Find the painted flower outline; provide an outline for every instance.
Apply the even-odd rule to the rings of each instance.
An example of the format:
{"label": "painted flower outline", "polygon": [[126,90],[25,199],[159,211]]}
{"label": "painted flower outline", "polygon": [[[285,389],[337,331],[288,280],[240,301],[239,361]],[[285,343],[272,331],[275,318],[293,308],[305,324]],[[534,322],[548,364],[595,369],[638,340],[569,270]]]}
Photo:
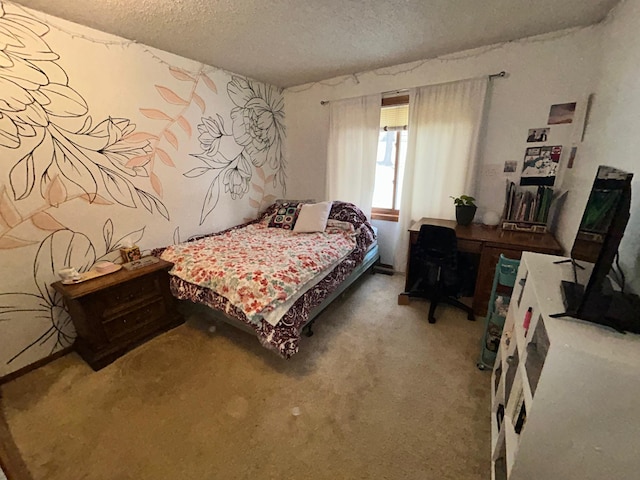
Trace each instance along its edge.
{"label": "painted flower outline", "polygon": [[230,193],[232,199],[236,199],[241,198],[248,191],[251,178],[251,167],[249,161],[243,152],[234,159],[224,171],[223,183],[225,184],[225,192]]}
{"label": "painted flower outline", "polygon": [[[280,183],[284,193],[286,189],[285,163],[281,145],[285,135],[282,92],[270,87],[234,75],[226,87],[229,97],[235,106],[230,113],[232,123],[231,134],[226,130],[224,120],[218,113],[216,119],[211,116],[202,118],[198,128],[201,153],[191,155],[202,161],[204,165],[192,169],[183,174],[187,178],[195,178],[213,172],[213,177],[202,204],[200,219],[200,225],[217,206],[220,196],[220,183],[224,183],[224,192],[234,200],[241,198],[248,192],[253,173],[253,167],[257,169],[264,181],[265,177],[260,169],[266,164],[276,171],[272,177],[274,186]],[[238,147],[242,148],[240,153],[236,153]],[[233,139],[231,146],[227,139]]]}
{"label": "painted flower outline", "polygon": [[227,87],[227,91],[231,100],[236,106],[231,112],[233,136],[238,144],[244,147],[254,166],[260,167],[267,163],[273,169],[277,171],[277,178],[284,189],[285,179],[284,170],[285,164],[282,147],[285,134],[284,119],[284,104],[283,97],[271,88],[261,84],[257,84],[241,77],[233,76]]}
{"label": "painted flower outline", "polygon": [[209,157],[213,157],[217,154],[222,137],[229,134],[224,129],[224,122],[221,116],[218,114],[216,119],[211,118],[213,117],[202,118],[202,123],[197,127],[200,134],[198,138],[204,155]]}
{"label": "painted flower outline", "polygon": [[50,121],[50,115],[56,117],[74,117],[84,115],[88,108],[84,100],[76,91],[69,87],[67,75],[55,62],[59,58],[42,38],[49,30],[48,26],[36,20],[20,15],[5,12],[4,6],[0,3],[0,146],[15,149],[21,146],[21,137],[36,137],[38,128],[46,127]]}
{"label": "painted flower outline", "polygon": [[[24,200],[32,195],[35,185],[40,184],[40,194],[52,206],[68,199],[68,190],[72,189],[93,203],[101,193],[124,207],[136,208],[141,205],[150,212],[156,211],[168,220],[170,215],[163,203],[156,197],[136,187],[129,177],[149,177],[144,160],[132,163],[133,159],[149,158],[149,142],[132,142],[125,140],[136,128],[128,119],[106,119],[92,129],[87,103],[81,95],[70,86],[67,74],[57,62],[59,58],[43,38],[49,31],[49,27],[37,20],[21,14],[6,12],[4,5],[0,2],[0,149],[9,149],[4,156],[18,158],[10,169],[9,180],[14,200]],[[69,129],[68,119],[82,119],[85,124],[80,128]],[[53,199],[49,188],[54,181],[57,186],[57,195]]]}
{"label": "painted flower outline", "polygon": [[64,307],[62,295],[53,289],[50,284],[57,280],[56,272],[62,268],[72,265],[80,272],[88,271],[96,260],[95,250],[89,238],[83,234],[67,229],[62,229],[52,233],[41,243],[35,258],[33,268],[33,277],[39,294],[19,293],[0,293],[0,321],[21,321],[25,322],[37,319],[47,320],[50,324],[49,328],[32,342],[10,358],[7,363],[11,363],[29,349],[37,345],[41,346],[55,339],[50,354],[72,343],[75,337],[71,319]]}
{"label": "painted flower outline", "polygon": [[104,245],[104,254],[98,257],[94,245],[85,234],[66,228],[61,228],[52,232],[41,242],[35,257],[33,267],[33,277],[38,293],[0,293],[0,321],[10,321],[27,323],[36,320],[44,320],[51,325],[39,336],[8,359],[7,363],[11,363],[31,348],[51,344],[50,354],[71,344],[75,338],[75,332],[70,316],[65,307],[62,295],[52,288],[51,284],[59,279],[57,273],[60,269],[71,266],[81,273],[89,270],[98,260],[114,260],[119,255],[119,251],[127,238],[136,243],[141,241],[145,231],[145,227],[130,232],[119,238],[114,237],[114,225],[110,218],[105,221],[102,230]]}

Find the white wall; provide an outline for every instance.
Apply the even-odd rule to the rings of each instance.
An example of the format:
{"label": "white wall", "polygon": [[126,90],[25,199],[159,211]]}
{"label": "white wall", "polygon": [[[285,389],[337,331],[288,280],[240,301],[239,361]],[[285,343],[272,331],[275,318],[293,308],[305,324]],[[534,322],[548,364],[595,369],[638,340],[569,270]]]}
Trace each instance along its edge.
{"label": "white wall", "polygon": [[627,0],[622,2],[610,14],[605,24],[602,46],[603,54],[600,79],[597,85],[591,119],[587,126],[585,141],[578,154],[575,168],[566,172],[565,184],[572,192],[564,209],[559,232],[562,242],[570,245],[578,227],[598,165],[609,165],[634,173],[635,177],[632,186],[632,213],[620,249],[622,267],[633,291],[640,292],[640,137],[640,40],[640,0]]}
{"label": "white wall", "polygon": [[256,216],[259,209],[283,193],[284,158],[280,149],[284,132],[283,98],[279,89],[202,64],[7,3],[0,3],[0,27],[22,41],[1,43],[0,48],[12,54],[13,66],[5,62],[0,70],[0,260],[0,377],[38,360],[70,344],[76,334],[60,297],[48,286],[57,279],[56,271],[68,265],[84,271],[99,259],[117,260],[123,238],[129,237],[143,249],[164,246],[196,234],[217,231]]}
{"label": "white wall", "polygon": [[[485,139],[481,151],[481,161],[476,194],[479,210],[476,219],[480,219],[487,210],[502,212],[505,180],[504,162],[508,160],[518,161],[521,168],[525,150],[528,129],[546,126],[550,105],[577,101],[580,107],[585,104],[588,94],[594,90],[600,58],[599,46],[602,27],[594,26],[501,44],[429,60],[363,73],[353,77],[342,77],[304,86],[294,87],[285,90],[287,121],[287,155],[291,180],[288,191],[293,198],[302,196],[324,198],[325,161],[328,126],[328,107],[319,105],[320,100],[331,100],[457,80],[495,73],[504,70],[508,72],[508,77],[494,80]],[[568,152],[576,124],[552,126],[547,145],[563,144]],[[387,244],[395,227],[381,229],[380,242],[383,248],[383,263],[394,263]]]}

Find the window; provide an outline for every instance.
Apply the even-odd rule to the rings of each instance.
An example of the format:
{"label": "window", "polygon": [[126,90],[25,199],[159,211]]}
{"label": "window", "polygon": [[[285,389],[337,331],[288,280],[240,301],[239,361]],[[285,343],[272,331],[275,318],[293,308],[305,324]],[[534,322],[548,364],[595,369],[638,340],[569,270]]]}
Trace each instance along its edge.
{"label": "window", "polygon": [[406,154],[408,119],[408,95],[386,98],[382,100],[379,141],[378,146],[372,214],[373,219],[393,221],[398,221],[401,191],[401,182]]}

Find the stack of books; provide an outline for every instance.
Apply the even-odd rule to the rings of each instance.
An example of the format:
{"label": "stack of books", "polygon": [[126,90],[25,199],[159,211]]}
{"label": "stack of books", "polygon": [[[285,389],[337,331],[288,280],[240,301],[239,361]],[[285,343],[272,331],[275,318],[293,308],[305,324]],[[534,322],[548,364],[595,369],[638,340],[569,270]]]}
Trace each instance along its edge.
{"label": "stack of books", "polygon": [[518,188],[514,182],[508,181],[505,194],[505,205],[503,213],[503,223],[502,228],[506,230],[521,230],[537,232],[546,232],[547,219],[553,198],[553,188],[544,186],[538,186],[537,189],[525,188]]}

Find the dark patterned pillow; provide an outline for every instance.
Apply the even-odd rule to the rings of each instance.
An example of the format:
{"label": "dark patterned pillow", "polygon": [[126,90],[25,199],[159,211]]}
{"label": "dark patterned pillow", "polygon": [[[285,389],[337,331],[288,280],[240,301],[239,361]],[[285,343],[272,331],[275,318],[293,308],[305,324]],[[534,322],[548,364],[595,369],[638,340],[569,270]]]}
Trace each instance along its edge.
{"label": "dark patterned pillow", "polygon": [[294,202],[283,202],[278,205],[276,210],[269,221],[268,227],[276,228],[280,228],[288,230],[292,230],[298,217],[302,203]]}
{"label": "dark patterned pillow", "polygon": [[282,204],[294,204],[315,203],[315,201],[310,199],[306,200],[277,199],[277,200],[266,208],[264,212],[262,212],[258,218],[259,221],[268,225],[269,225],[273,216]]}

